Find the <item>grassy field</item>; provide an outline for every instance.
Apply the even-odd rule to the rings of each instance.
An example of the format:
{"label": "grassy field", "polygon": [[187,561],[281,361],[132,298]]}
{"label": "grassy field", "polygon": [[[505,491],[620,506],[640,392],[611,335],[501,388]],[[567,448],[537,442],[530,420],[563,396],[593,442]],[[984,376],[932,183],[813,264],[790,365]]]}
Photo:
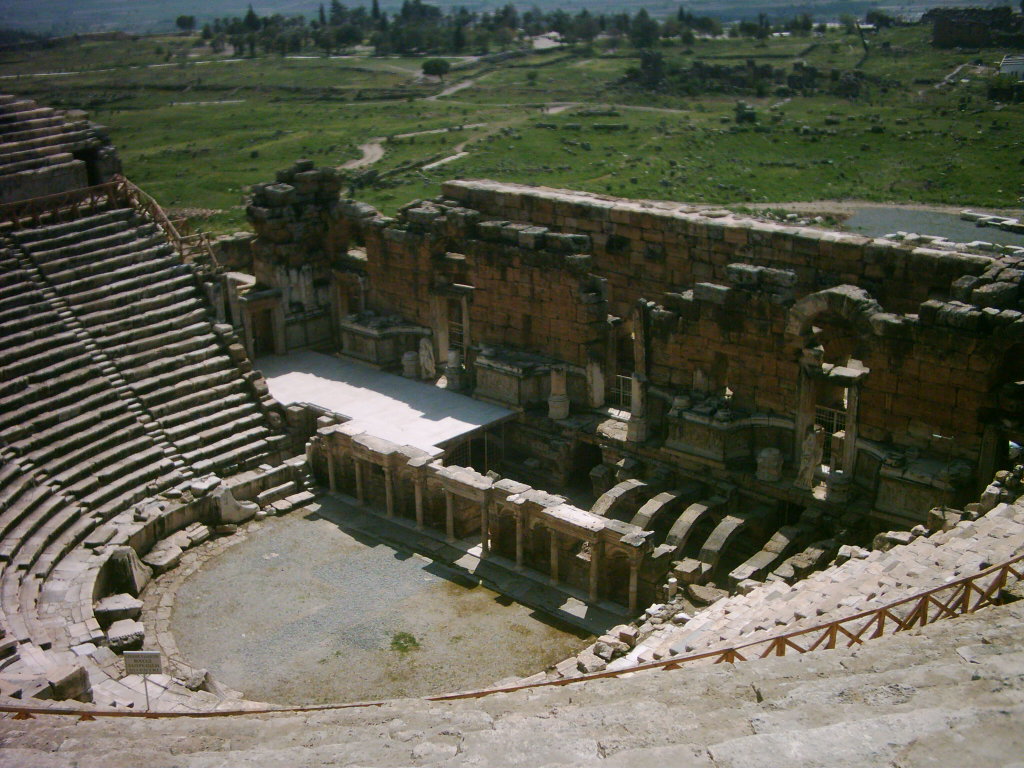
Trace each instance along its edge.
{"label": "grassy field", "polygon": [[[1000,52],[963,53],[932,50],[925,27],[905,27],[880,32],[867,59],[857,37],[839,33],[758,41],[720,39],[661,49],[666,60],[688,67],[694,61],[734,65],[750,60],[788,69],[798,59],[823,71],[859,69],[887,84],[868,86],[855,101],[831,96],[747,98],[757,113],[757,123],[738,125],[732,120],[738,95],[688,97],[624,86],[625,73],[639,64],[635,51],[551,51],[500,63],[470,62],[441,82],[419,76],[421,61],[414,58],[375,58],[368,55],[238,58],[215,54],[178,36],[75,42],[46,50],[0,54],[0,91],[23,94],[50,105],[88,109],[93,119],[107,126],[121,154],[127,174],[169,208],[189,215],[197,226],[217,233],[243,227],[242,197],[245,188],[304,156],[321,165],[340,166],[361,156],[360,145],[379,141],[385,155],[371,167],[347,170],[357,196],[389,212],[414,198],[436,196],[438,182],[455,177],[480,177],[575,188],[616,195],[735,205],[826,199],[851,199],[999,208],[1021,208],[1024,153],[1024,105],[999,105],[986,99],[986,71],[973,64],[991,65]],[[433,169],[422,166],[460,152],[467,155]],[[950,86],[935,85],[964,64]],[[588,114],[600,106],[609,114]]]}

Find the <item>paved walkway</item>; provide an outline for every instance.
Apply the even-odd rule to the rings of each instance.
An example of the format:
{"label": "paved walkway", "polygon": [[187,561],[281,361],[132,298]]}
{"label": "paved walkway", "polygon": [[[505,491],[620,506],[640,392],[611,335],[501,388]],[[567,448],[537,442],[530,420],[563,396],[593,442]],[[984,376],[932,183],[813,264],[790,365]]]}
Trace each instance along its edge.
{"label": "paved walkway", "polygon": [[274,355],[258,358],[257,365],[267,380],[271,394],[282,404],[308,403],[350,418],[372,435],[400,445],[410,445],[429,451],[438,447],[443,448],[455,439],[512,417],[512,411],[427,384],[387,373],[357,362],[310,351],[303,351],[281,356]]}

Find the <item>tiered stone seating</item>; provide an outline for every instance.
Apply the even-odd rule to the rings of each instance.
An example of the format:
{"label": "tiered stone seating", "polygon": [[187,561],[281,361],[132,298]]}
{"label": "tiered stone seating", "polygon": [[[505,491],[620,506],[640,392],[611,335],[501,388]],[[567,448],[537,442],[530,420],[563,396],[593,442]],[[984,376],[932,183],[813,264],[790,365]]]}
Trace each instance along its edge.
{"label": "tiered stone seating", "polygon": [[[8,95],[0,95],[0,177],[5,177],[0,201],[56,192],[61,187],[66,188],[85,185],[86,172],[81,162],[76,161],[73,153],[86,148],[99,146],[99,141],[93,128],[84,120],[70,120],[63,114],[49,107],[41,107],[33,101]],[[49,179],[57,182],[52,189]]]}
{"label": "tiered stone seating", "polygon": [[831,566],[791,585],[781,581],[770,581],[745,593],[720,600],[682,625],[667,623],[655,629],[626,656],[610,665],[621,666],[754,641],[766,637],[807,628],[883,606],[982,570],[988,564],[1001,562],[1024,552],[1024,499],[1014,504],[1001,504],[977,521],[963,521],[951,530],[917,538],[910,543],[885,550],[862,551],[848,561]]}
{"label": "tiered stone seating", "polygon": [[69,325],[67,316],[45,294],[46,288],[9,249],[0,254],[3,276],[0,291],[0,336],[5,341],[0,352],[0,437],[4,461],[0,496],[0,608],[4,614],[6,635],[45,651],[55,645],[67,647],[61,623],[47,625],[39,621],[37,606],[54,567],[104,520],[148,494],[150,482],[163,489],[180,479],[173,463],[159,449],[93,359],[86,340]]}
{"label": "tiered stone seating", "polygon": [[185,266],[156,228],[129,208],[98,212],[80,220],[17,233],[15,239],[39,268],[94,342],[110,359],[118,374],[185,463],[199,471],[223,472],[252,464],[267,454],[271,435],[256,399],[252,396],[238,366],[228,357],[207,318],[190,268]]}
{"label": "tiered stone seating", "polygon": [[[106,718],[80,723],[76,717],[40,717],[29,723],[0,719],[6,762],[26,766],[250,765],[271,768],[311,765],[408,766],[519,766],[631,768],[642,766],[687,766],[691,768],[791,768],[828,765],[861,768],[883,766],[1019,766],[1024,699],[1019,672],[1024,640],[1019,629],[1024,612],[1019,603],[870,642],[856,649],[656,672],[449,701],[402,698],[367,707],[197,718]],[[154,695],[161,694],[164,677],[149,686]],[[141,679],[125,680],[140,689]],[[161,695],[154,706],[166,708]]]}

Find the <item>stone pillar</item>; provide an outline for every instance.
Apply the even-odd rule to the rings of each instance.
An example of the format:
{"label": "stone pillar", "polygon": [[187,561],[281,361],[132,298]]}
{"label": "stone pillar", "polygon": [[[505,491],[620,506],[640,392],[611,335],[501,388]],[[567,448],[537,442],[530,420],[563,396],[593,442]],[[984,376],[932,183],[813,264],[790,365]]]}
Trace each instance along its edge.
{"label": "stone pillar", "polygon": [[446,537],[450,540],[455,539],[455,528],[454,513],[455,501],[454,496],[451,491],[444,489],[446,508]]}
{"label": "stone pillar", "polygon": [[471,345],[471,338],[470,315],[468,308],[468,298],[465,294],[460,297],[461,318],[463,329],[463,349],[468,350]]}
{"label": "stone pillar", "polygon": [[859,382],[847,387],[847,410],[845,424],[845,437],[844,441],[842,470],[846,477],[852,480],[855,472],[857,456],[859,395]]}
{"label": "stone pillar", "polygon": [[593,360],[588,360],[586,367],[586,374],[588,398],[588,405],[592,408],[599,408],[605,405],[606,395],[605,389],[606,385],[604,371],[600,363]]}
{"label": "stone pillar", "polygon": [[558,533],[553,529],[549,529],[550,543],[550,583],[557,584],[559,580],[559,550]]}
{"label": "stone pillar", "polygon": [[418,474],[414,479],[414,494],[415,506],[416,526],[417,530],[422,530],[424,526],[424,481]]}
{"label": "stone pillar", "polygon": [[516,568],[521,570],[523,566],[524,556],[524,531],[525,523],[524,516],[525,514],[522,509],[515,509],[516,533]]}
{"label": "stone pillar", "polygon": [[332,454],[330,445],[324,440],[324,453],[327,466],[329,490],[333,492],[337,491],[337,483],[335,462]]}
{"label": "stone pillar", "polygon": [[481,511],[481,557],[486,558],[490,552],[489,528],[490,522],[490,491],[485,496]]}
{"label": "stone pillar", "polygon": [[392,477],[392,471],[390,467],[384,466],[384,479],[386,502],[386,517],[391,518],[394,516],[394,495]]}
{"label": "stone pillar", "polygon": [[589,602],[596,603],[599,598],[600,569],[602,564],[603,544],[600,540],[596,540],[591,544],[589,578]]}
{"label": "stone pillar", "polygon": [[627,441],[632,442],[645,442],[648,436],[648,425],[646,413],[646,380],[639,374],[634,372],[631,378],[631,398],[630,417],[627,426]]}
{"label": "stone pillar", "polygon": [[628,613],[633,614],[637,611],[638,593],[639,560],[632,558],[630,560],[629,584],[628,601]]}
{"label": "stone pillar", "polygon": [[566,392],[566,370],[555,367],[550,371],[550,395],[548,399],[548,417],[553,420],[560,420],[569,417],[570,402]]}
{"label": "stone pillar", "polygon": [[274,353],[280,355],[287,354],[286,329],[286,324],[284,308],[281,299],[274,302],[272,313],[272,318]]}
{"label": "stone pillar", "polygon": [[410,351],[406,352],[402,355],[403,377],[415,379],[419,378],[419,352]]}
{"label": "stone pillar", "polygon": [[448,352],[447,363],[445,370],[445,375],[447,382],[447,389],[455,391],[460,390],[463,385],[462,365],[459,351],[450,349]]}
{"label": "stone pillar", "polygon": [[364,492],[363,463],[361,459],[353,457],[354,471],[356,486],[356,496],[359,503],[363,504],[365,499]]}

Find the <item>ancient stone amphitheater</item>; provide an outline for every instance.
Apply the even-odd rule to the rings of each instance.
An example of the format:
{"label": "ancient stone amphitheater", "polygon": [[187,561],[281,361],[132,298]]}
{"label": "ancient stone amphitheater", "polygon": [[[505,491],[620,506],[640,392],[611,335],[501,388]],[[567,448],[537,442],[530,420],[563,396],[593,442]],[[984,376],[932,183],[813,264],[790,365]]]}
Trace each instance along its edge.
{"label": "ancient stone amphitheater", "polygon": [[[437,200],[411,202],[394,219],[341,196],[338,174],[302,161],[252,190],[247,209],[254,232],[211,242],[174,221],[125,177],[101,127],[26,100],[2,95],[0,106],[0,765],[389,765],[1000,766],[1024,764],[1024,650],[1020,578],[1024,572],[1024,421],[1023,249],[910,235],[873,239],[735,217],[725,212],[485,182],[451,182]],[[297,707],[247,701],[179,658],[148,680],[127,672],[124,651],[171,650],[172,591],[158,591],[191,547],[231,538],[252,520],[310,507],[327,495],[361,507],[385,538],[430,541],[435,557],[532,578],[566,605],[621,620],[574,657],[515,682],[425,698]],[[393,430],[400,384],[419,407],[440,390],[470,394],[436,410],[461,425],[442,434],[411,418]],[[368,376],[393,399],[363,403],[344,382]],[[285,388],[286,375],[316,369],[320,384],[297,393]]]}

